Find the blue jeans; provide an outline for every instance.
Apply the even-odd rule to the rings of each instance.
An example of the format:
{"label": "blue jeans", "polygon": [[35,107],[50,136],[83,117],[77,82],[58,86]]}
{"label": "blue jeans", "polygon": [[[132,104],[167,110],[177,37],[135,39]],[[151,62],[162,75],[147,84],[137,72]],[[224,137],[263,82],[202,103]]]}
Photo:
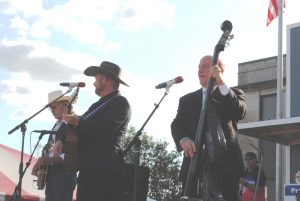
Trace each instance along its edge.
{"label": "blue jeans", "polygon": [[45,193],[46,197],[45,201],[72,201],[73,193],[74,190],[76,186],[76,174],[74,173],[69,172],[65,171],[62,171],[58,172],[54,172],[48,175]]}

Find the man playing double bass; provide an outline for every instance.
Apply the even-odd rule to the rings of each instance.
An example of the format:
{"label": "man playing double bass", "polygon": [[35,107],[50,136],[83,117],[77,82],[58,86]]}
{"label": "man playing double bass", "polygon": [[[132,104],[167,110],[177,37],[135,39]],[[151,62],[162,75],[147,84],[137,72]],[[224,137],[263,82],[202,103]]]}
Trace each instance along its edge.
{"label": "man playing double bass", "polygon": [[[185,188],[190,162],[190,158],[194,156],[196,152],[196,145],[194,141],[196,136],[199,119],[203,104],[208,80],[211,76],[215,79],[212,93],[208,96],[207,109],[207,113],[204,124],[203,141],[203,152],[199,155],[201,156],[200,163],[197,169],[197,174],[192,183],[190,197],[201,198],[206,201],[238,201],[239,177],[244,173],[244,167],[242,154],[237,139],[237,122],[244,118],[246,112],[245,97],[242,90],[235,88],[229,88],[223,79],[224,65],[219,58],[216,66],[211,66],[212,60],[212,56],[207,55],[202,58],[198,67],[198,76],[202,88],[198,90],[185,95],[180,98],[177,114],[171,125],[171,132],[178,151],[183,151],[184,155],[179,178],[183,185],[183,189]],[[211,116],[218,119],[207,118]]]}

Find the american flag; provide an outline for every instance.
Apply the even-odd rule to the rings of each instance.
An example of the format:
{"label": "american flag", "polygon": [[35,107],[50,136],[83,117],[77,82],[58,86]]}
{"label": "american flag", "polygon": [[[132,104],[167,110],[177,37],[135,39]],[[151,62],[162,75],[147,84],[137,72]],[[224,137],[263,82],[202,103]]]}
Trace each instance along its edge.
{"label": "american flag", "polygon": [[[278,5],[277,0],[270,0],[268,10],[267,22],[267,26],[271,23],[273,19],[275,19],[278,15]],[[283,0],[283,7],[284,9],[286,4],[285,0]]]}

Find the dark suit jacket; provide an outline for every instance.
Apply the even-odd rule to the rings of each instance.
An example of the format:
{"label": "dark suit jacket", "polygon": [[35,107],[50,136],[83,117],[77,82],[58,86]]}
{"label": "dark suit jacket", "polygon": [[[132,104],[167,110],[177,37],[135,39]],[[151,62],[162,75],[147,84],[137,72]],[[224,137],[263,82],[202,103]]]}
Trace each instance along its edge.
{"label": "dark suit jacket", "polygon": [[[225,167],[226,173],[232,175],[241,176],[244,171],[244,167],[242,155],[237,139],[237,121],[244,118],[246,112],[245,97],[242,90],[235,88],[230,88],[229,92],[226,96],[222,96],[218,87],[217,87],[209,98],[209,102],[213,102],[216,107],[216,110],[221,121],[221,125],[226,139],[227,157]],[[180,141],[184,136],[194,140],[197,131],[202,105],[202,89],[188,94],[180,98],[177,114],[171,125],[171,130],[173,138],[177,147],[178,151],[182,151],[180,145]],[[185,181],[188,172],[190,160],[189,158],[184,157],[181,169],[180,178],[181,181]]]}
{"label": "dark suit jacket", "polygon": [[[79,170],[92,171],[104,171],[108,170],[113,171],[120,171],[120,141],[123,134],[125,134],[129,120],[130,120],[131,112],[130,106],[126,98],[120,95],[119,92],[115,92],[107,96],[101,97],[99,101],[95,102],[81,118],[78,128],[79,133],[78,144],[78,164]],[[97,112],[87,117],[87,115],[96,109],[99,105],[103,105]]]}

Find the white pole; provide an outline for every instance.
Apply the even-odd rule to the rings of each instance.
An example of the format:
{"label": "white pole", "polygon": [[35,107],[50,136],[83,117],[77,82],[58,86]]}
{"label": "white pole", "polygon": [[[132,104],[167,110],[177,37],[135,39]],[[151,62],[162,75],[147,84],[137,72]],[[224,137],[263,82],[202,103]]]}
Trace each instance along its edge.
{"label": "white pole", "polygon": [[[282,0],[277,0],[278,6],[278,46],[277,67],[277,106],[276,110],[277,116],[276,114],[277,119],[281,119],[282,117],[282,112],[281,108],[282,100],[283,79],[283,75],[282,48],[282,25],[283,19],[282,15],[283,11],[283,4]],[[282,191],[283,187],[282,182],[283,181],[282,177],[283,167],[282,169],[283,163],[282,162],[283,158],[282,153],[283,147],[282,145],[277,143],[276,146],[276,201],[282,201],[283,197]]]}

